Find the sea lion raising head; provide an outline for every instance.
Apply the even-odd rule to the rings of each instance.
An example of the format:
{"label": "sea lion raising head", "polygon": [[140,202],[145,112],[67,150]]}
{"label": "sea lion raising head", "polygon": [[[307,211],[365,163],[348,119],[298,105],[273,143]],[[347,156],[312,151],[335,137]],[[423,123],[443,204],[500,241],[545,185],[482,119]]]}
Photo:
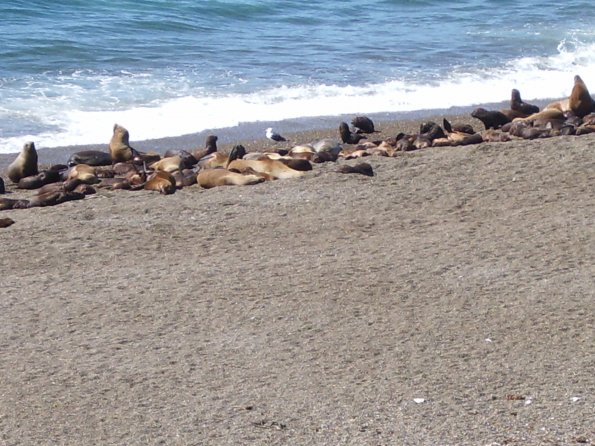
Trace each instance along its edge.
{"label": "sea lion raising head", "polygon": [[592,112],[594,108],[594,102],[584,82],[577,74],[574,78],[574,85],[569,98],[569,107],[573,114],[581,118]]}
{"label": "sea lion raising head", "polygon": [[14,161],[8,166],[7,171],[8,176],[13,183],[18,183],[22,178],[38,174],[38,156],[33,142],[26,142],[24,145],[20,153]]}
{"label": "sea lion raising head", "polygon": [[129,134],[128,130],[118,124],[114,124],[113,131],[113,135],[109,143],[109,147],[112,163],[131,161],[137,153],[129,144]]}
{"label": "sea lion raising head", "polygon": [[519,90],[513,88],[511,92],[510,109],[519,112],[526,116],[536,113],[540,111],[539,107],[534,105],[523,102],[521,98]]}

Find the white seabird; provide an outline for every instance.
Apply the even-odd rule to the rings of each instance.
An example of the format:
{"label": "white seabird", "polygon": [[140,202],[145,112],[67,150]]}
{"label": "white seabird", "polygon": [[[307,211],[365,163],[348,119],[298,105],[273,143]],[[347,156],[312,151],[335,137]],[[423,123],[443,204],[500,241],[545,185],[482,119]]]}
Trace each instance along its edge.
{"label": "white seabird", "polygon": [[271,140],[277,142],[282,142],[287,141],[284,137],[277,133],[273,131],[274,130],[270,127],[266,129],[266,137]]}

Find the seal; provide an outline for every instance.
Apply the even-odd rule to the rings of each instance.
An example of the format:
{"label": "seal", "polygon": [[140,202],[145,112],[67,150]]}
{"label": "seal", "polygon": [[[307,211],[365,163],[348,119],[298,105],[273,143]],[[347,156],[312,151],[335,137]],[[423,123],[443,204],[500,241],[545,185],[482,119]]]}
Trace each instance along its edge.
{"label": "seal", "polygon": [[208,135],[205,142],[205,148],[201,149],[196,149],[191,153],[195,159],[199,162],[205,157],[218,151],[217,144],[218,137],[215,135]]}
{"label": "seal", "polygon": [[230,171],[223,168],[214,168],[210,169],[204,169],[200,171],[197,176],[197,183],[203,188],[207,189],[219,186],[240,186],[257,184],[266,181],[264,177],[258,175],[252,174],[245,175],[240,173]]}
{"label": "seal", "polygon": [[73,153],[69,158],[67,162],[68,166],[71,166],[79,164],[86,164],[92,166],[107,166],[112,164],[112,158],[111,154],[106,152],[94,150],[89,150],[85,151],[81,151]]}
{"label": "seal", "polygon": [[511,121],[505,114],[500,111],[495,111],[493,110],[489,111],[484,108],[480,107],[474,110],[470,115],[475,118],[480,120],[484,125],[486,130],[491,129],[498,129],[509,122]]}
{"label": "seal", "polygon": [[516,89],[512,89],[511,94],[510,105],[510,109],[514,111],[520,112],[526,116],[536,113],[540,111],[539,107],[531,104],[525,103],[521,98],[520,92]]}
{"label": "seal", "polygon": [[109,148],[111,160],[112,163],[132,161],[131,160],[139,153],[129,145],[129,131],[116,123],[113,128],[113,134],[109,144]]}
{"label": "seal", "polygon": [[342,173],[354,173],[361,174],[367,176],[373,177],[374,175],[373,169],[371,165],[367,163],[362,162],[354,165],[349,165],[345,164],[341,166],[337,169],[337,172]]}
{"label": "seal", "polygon": [[359,144],[360,140],[366,138],[364,135],[352,133],[347,123],[342,121],[339,126],[339,132],[342,142],[346,144]]}
{"label": "seal", "polygon": [[352,119],[351,123],[356,130],[356,133],[366,133],[368,134],[377,132],[375,129],[373,121],[369,117],[363,116],[357,116]]}
{"label": "seal", "polygon": [[0,177],[0,194],[5,194],[6,190],[5,189],[5,185],[4,181],[2,177]]}
{"label": "seal", "polygon": [[41,172],[36,175],[25,177],[20,179],[17,185],[17,188],[22,189],[37,189],[47,184],[61,181],[61,176],[59,171],[53,170],[46,170]]}
{"label": "seal", "polygon": [[297,178],[302,176],[306,173],[304,171],[296,170],[278,160],[274,160],[269,158],[258,160],[244,160],[243,157],[246,153],[245,148],[240,145],[236,145],[229,154],[229,160],[226,168],[231,171],[236,171],[241,173],[246,171],[255,172],[258,174],[264,174],[268,177],[275,179],[284,179]]}
{"label": "seal", "polygon": [[0,218],[0,228],[5,228],[10,226],[16,222],[10,218]]}
{"label": "seal", "polygon": [[454,130],[451,124],[447,119],[443,119],[443,125],[445,132],[446,136],[443,138],[437,138],[433,140],[433,146],[455,146],[464,145],[475,144],[483,142],[483,137],[478,133],[469,134],[469,133],[457,131]]}
{"label": "seal", "polygon": [[14,161],[7,167],[7,173],[10,180],[15,184],[19,182],[22,178],[38,174],[38,156],[33,142],[26,142],[24,145],[20,153]]}
{"label": "seal", "polygon": [[82,183],[89,184],[95,184],[100,182],[100,181],[96,174],[94,167],[84,164],[77,164],[69,169],[67,176],[67,180],[78,180]]}
{"label": "seal", "polygon": [[144,184],[143,189],[147,190],[158,191],[162,194],[173,194],[176,190],[176,181],[172,174],[168,172],[159,170],[151,174],[148,178],[146,183]]}
{"label": "seal", "polygon": [[579,75],[575,75],[574,80],[574,85],[569,98],[569,107],[573,114],[581,118],[591,113],[594,108],[594,102],[589,92],[585,83]]}

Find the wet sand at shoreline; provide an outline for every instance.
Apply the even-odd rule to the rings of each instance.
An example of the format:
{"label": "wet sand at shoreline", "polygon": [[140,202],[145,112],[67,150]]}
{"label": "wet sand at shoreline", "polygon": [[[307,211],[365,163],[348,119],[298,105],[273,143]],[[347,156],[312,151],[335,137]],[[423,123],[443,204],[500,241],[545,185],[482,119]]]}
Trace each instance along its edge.
{"label": "wet sand at shoreline", "polygon": [[[0,289],[0,444],[200,444],[499,445],[589,444],[595,442],[594,320],[595,308],[595,135],[426,149],[391,158],[365,157],[375,170],[375,177],[337,174],[335,162],[318,165],[302,179],[206,190],[193,185],[169,196],[143,191],[100,191],[97,195],[53,207],[0,212],[17,223],[0,231],[3,249]],[[378,122],[378,139],[420,127],[415,121]],[[335,127],[286,134],[295,143],[339,134]],[[222,151],[239,142],[252,151],[273,146],[262,139],[242,138],[220,144]],[[41,163],[65,162],[73,147],[39,152]],[[203,146],[205,140],[196,135],[163,143],[163,149]],[[0,172],[4,170],[15,154],[0,156]],[[479,122],[461,115],[451,121],[472,123],[479,131]],[[11,196],[27,195],[11,188]]]}

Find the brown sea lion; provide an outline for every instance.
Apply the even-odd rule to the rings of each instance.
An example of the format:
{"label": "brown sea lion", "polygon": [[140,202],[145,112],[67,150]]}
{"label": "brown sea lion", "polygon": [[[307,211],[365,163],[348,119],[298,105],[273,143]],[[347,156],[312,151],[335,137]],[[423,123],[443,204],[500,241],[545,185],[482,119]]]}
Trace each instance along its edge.
{"label": "brown sea lion", "polygon": [[112,164],[112,157],[110,153],[96,150],[89,150],[85,151],[80,151],[72,154],[68,160],[67,165],[71,166],[79,164],[86,164],[92,166],[107,166]]}
{"label": "brown sea lion", "polygon": [[37,189],[41,187],[46,184],[57,182],[61,181],[61,177],[60,172],[53,170],[46,170],[34,175],[22,178],[17,184],[17,188],[22,189]]}
{"label": "brown sea lion", "polygon": [[581,118],[591,113],[594,109],[594,102],[584,82],[578,74],[574,78],[574,85],[569,98],[569,107],[573,114]]}
{"label": "brown sea lion", "polygon": [[4,210],[19,209],[23,209],[29,207],[29,201],[20,199],[13,199],[1,197],[0,200],[0,211]]}
{"label": "brown sea lion", "polygon": [[118,124],[114,124],[112,137],[109,144],[109,149],[112,163],[131,161],[138,152],[129,145],[129,134],[128,130]]}
{"label": "brown sea lion", "polygon": [[50,183],[39,189],[37,193],[29,202],[28,207],[43,207],[57,205],[69,201],[82,199],[86,196],[82,193],[71,190],[67,190],[63,183]]}
{"label": "brown sea lion", "polygon": [[376,132],[373,121],[369,117],[363,116],[357,116],[352,119],[351,123],[356,130],[356,133],[366,133],[368,134]]}
{"label": "brown sea lion", "polygon": [[516,89],[512,89],[511,94],[510,105],[510,109],[514,111],[520,112],[522,114],[526,116],[536,113],[540,111],[539,107],[531,104],[525,103],[521,98],[520,92]]}
{"label": "brown sea lion", "polygon": [[184,169],[172,173],[173,176],[176,182],[176,188],[181,189],[181,188],[190,186],[197,183],[196,176],[197,176],[195,171],[191,169]]}
{"label": "brown sea lion", "polygon": [[22,178],[38,174],[38,156],[33,142],[26,142],[24,145],[20,153],[14,161],[7,167],[7,174],[10,180],[15,184],[19,182]]}
{"label": "brown sea lion", "polygon": [[355,173],[364,175],[372,177],[374,174],[372,166],[369,164],[364,162],[353,165],[349,165],[345,164],[340,166],[337,170],[337,172],[342,173]]}
{"label": "brown sea lion", "polygon": [[158,191],[162,194],[173,194],[176,190],[176,180],[171,173],[163,171],[156,171],[150,175],[147,180],[143,187],[145,190],[149,190]]}
{"label": "brown sea lion", "polygon": [[491,128],[494,129],[498,129],[507,123],[511,121],[509,118],[500,111],[490,110],[486,110],[485,108],[479,107],[474,110],[470,115],[475,118],[480,120],[484,125],[486,130]]}
{"label": "brown sea lion", "polygon": [[217,143],[218,137],[215,135],[208,135],[205,142],[205,148],[201,149],[197,149],[192,152],[193,157],[199,162],[204,157],[217,152],[218,148],[217,147]]}
{"label": "brown sea lion", "polygon": [[341,122],[339,126],[339,131],[340,137],[343,143],[348,144],[359,144],[360,140],[366,138],[366,137],[360,134],[355,133],[355,134],[351,132],[347,123]]}
{"label": "brown sea lion", "polygon": [[445,131],[446,137],[444,138],[438,138],[433,140],[433,146],[455,146],[464,145],[475,144],[483,142],[482,134],[476,133],[471,134],[467,133],[454,131],[450,123],[447,119],[443,119],[443,126]]}
{"label": "brown sea lion", "polygon": [[239,186],[246,185],[253,185],[265,181],[265,178],[261,176],[252,174],[245,175],[240,173],[230,171],[223,168],[215,168],[211,169],[202,169],[197,176],[197,183],[202,187],[207,189],[219,186],[228,186],[235,185]]}
{"label": "brown sea lion", "polygon": [[7,218],[0,218],[0,228],[5,228],[10,226],[15,223],[11,218],[5,217]]}

